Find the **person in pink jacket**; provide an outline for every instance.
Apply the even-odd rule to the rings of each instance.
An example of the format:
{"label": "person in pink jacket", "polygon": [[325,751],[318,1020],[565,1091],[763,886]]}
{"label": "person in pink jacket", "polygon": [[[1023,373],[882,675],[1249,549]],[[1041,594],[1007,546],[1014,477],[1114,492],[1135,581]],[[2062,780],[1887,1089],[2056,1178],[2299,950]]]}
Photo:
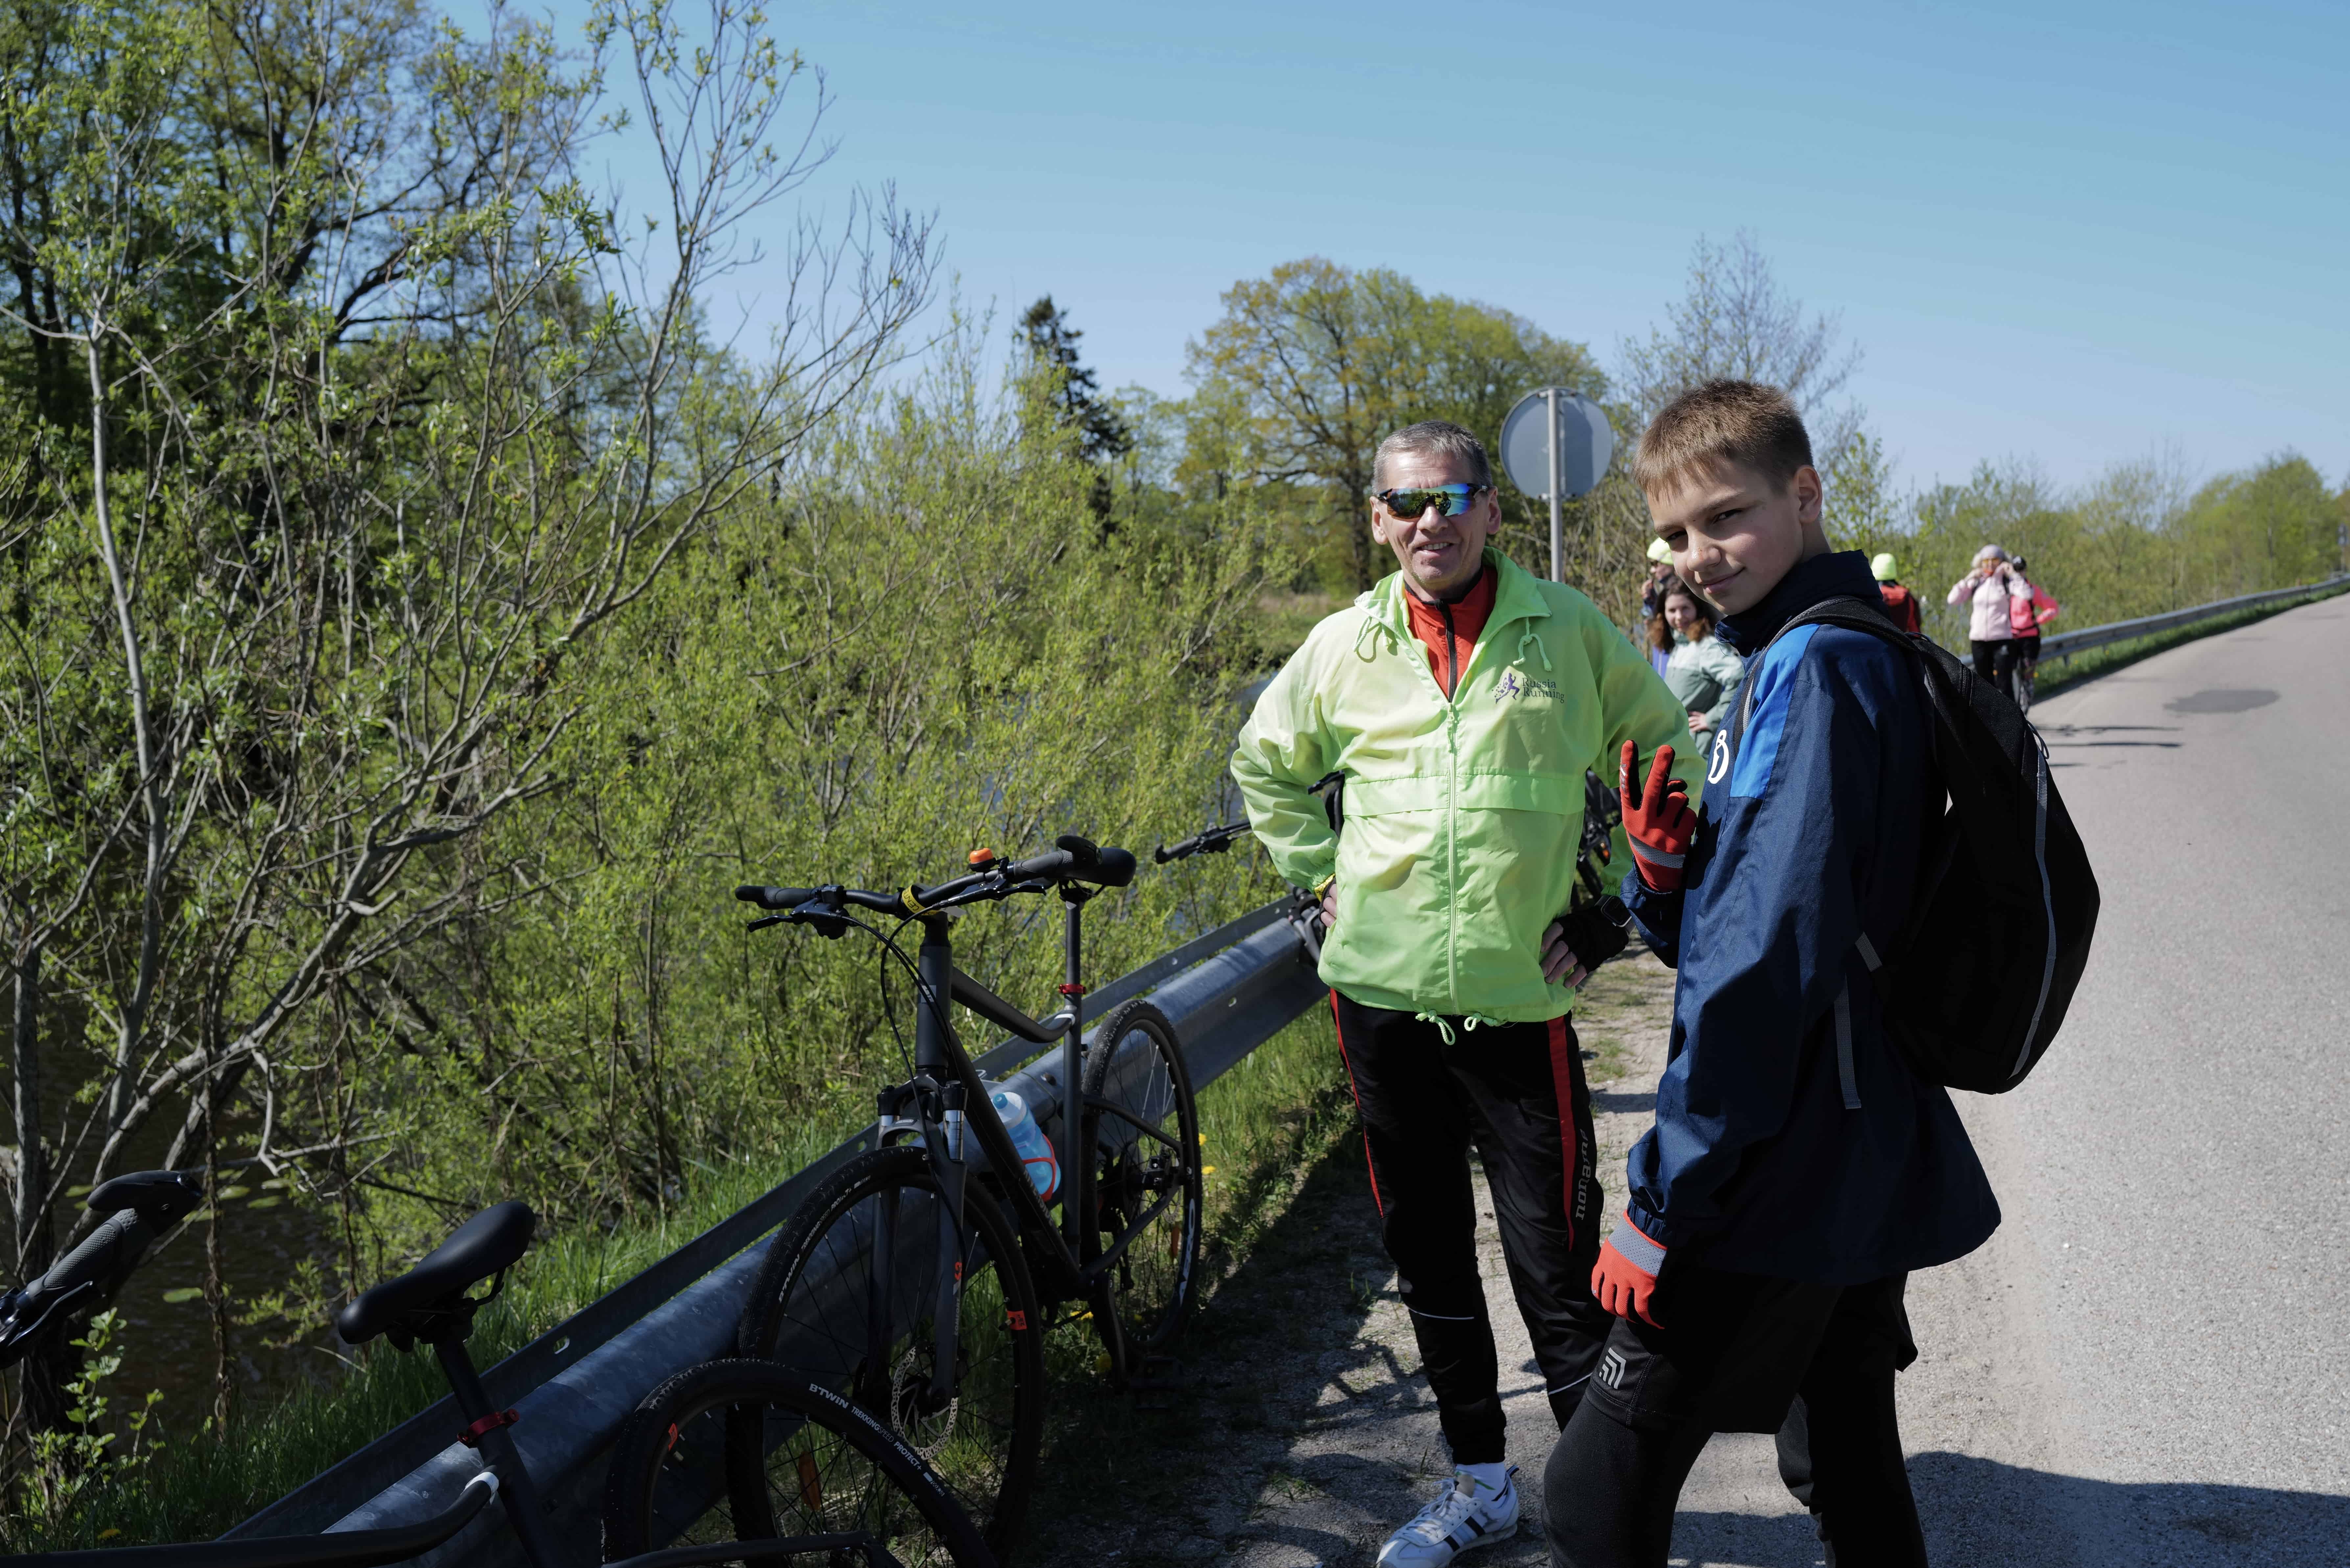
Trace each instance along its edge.
{"label": "person in pink jacket", "polygon": [[2043,628],[2060,612],[2062,607],[2037,584],[2029,579],[2027,563],[2018,556],[2008,563],[2013,579],[2022,591],[2012,594],[2009,603],[2012,632],[2012,692],[2020,706],[2028,710],[2032,698]]}
{"label": "person in pink jacket", "polygon": [[1970,572],[1951,587],[1946,598],[1949,605],[1969,604],[1970,651],[1977,677],[1995,683],[2012,698],[2016,694],[2013,680],[2013,603],[2019,596],[2029,605],[2030,587],[2013,572],[2004,549],[1989,544],[1977,553]]}

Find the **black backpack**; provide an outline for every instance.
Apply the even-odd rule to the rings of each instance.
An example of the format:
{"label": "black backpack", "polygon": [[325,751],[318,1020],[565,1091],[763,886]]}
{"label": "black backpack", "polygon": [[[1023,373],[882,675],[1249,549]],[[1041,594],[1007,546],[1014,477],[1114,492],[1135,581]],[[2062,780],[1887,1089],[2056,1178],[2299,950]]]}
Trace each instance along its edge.
{"label": "black backpack", "polygon": [[1927,823],[1923,860],[1908,919],[1880,959],[1864,936],[1859,950],[1883,1000],[1888,1036],[1920,1078],[1950,1087],[2000,1094],[2021,1083],[2044,1053],[2064,1019],[2087,959],[2100,899],[2092,867],[2052,777],[2045,745],[2013,701],[1941,646],[1893,626],[1878,603],[1841,596],[1807,607],[1777,634],[1812,623],[1874,635],[1911,655],[1932,721],[1932,773],[1948,799],[1939,821]]}

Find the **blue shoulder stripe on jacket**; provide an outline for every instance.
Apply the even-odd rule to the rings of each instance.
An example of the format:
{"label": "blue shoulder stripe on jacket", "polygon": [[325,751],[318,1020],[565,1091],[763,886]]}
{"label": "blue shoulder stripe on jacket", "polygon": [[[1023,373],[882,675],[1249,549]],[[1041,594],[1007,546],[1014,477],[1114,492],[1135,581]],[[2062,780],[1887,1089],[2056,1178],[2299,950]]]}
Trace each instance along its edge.
{"label": "blue shoulder stripe on jacket", "polygon": [[1807,624],[1789,633],[1769,648],[1753,677],[1752,706],[1738,744],[1730,791],[1731,798],[1751,798],[1762,795],[1768,789],[1791,701],[1795,670],[1820,627]]}

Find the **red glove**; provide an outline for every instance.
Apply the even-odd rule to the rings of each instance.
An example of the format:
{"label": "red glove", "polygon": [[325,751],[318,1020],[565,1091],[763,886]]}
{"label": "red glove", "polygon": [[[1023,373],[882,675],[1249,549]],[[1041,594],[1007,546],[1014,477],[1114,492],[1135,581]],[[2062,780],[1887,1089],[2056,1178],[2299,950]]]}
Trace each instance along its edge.
{"label": "red glove", "polygon": [[1624,826],[1634,854],[1637,870],[1644,885],[1657,893],[1676,891],[1681,884],[1683,860],[1695,834],[1698,817],[1688,803],[1685,782],[1668,775],[1675,756],[1671,745],[1659,747],[1643,789],[1636,797],[1633,782],[1638,770],[1638,743],[1628,741],[1623,744],[1620,761],[1619,785]]}
{"label": "red glove", "polygon": [[1592,1292],[1601,1306],[1616,1316],[1637,1316],[1652,1326],[1659,1326],[1649,1310],[1666,1250],[1635,1227],[1627,1213],[1601,1249],[1592,1279]]}

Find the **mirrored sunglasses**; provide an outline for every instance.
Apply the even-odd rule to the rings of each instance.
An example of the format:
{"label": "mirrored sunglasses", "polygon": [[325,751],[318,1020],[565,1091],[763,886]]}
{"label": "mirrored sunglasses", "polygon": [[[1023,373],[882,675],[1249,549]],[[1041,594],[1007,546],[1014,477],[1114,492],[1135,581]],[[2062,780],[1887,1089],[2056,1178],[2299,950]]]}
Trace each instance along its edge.
{"label": "mirrored sunglasses", "polygon": [[1451,483],[1438,486],[1392,489],[1370,492],[1372,497],[1398,517],[1417,518],[1431,506],[1437,507],[1440,516],[1452,517],[1463,514],[1476,496],[1494,488],[1489,484]]}

